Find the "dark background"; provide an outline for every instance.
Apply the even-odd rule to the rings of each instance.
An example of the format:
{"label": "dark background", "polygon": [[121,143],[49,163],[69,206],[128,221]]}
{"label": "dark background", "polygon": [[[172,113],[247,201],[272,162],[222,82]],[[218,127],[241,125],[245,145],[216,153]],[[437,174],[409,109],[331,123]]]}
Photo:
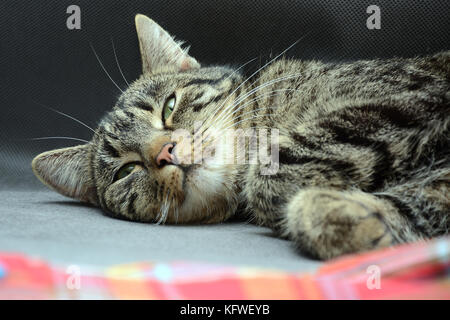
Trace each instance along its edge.
{"label": "dark background", "polygon": [[[91,43],[112,77],[122,89],[126,86],[117,68],[112,47],[113,39],[119,63],[129,83],[140,75],[140,62],[134,20],[135,13],[146,14],[179,39],[191,46],[190,53],[203,64],[241,64],[255,57],[260,58],[249,66],[249,70],[255,70],[273,54],[281,52],[295,41],[306,35],[287,55],[305,59],[320,59],[328,61],[342,61],[366,58],[407,57],[450,49],[450,0],[361,1],[299,0],[276,1],[272,0],[207,0],[119,0],[115,1],[95,0],[48,1],[0,0],[0,104],[1,108],[0,129],[0,189],[15,189],[43,188],[32,175],[29,162],[36,154],[53,148],[70,146],[78,143],[67,140],[29,141],[25,139],[49,136],[67,136],[89,140],[92,133],[81,125],[47,109],[43,105],[69,114],[94,127],[104,112],[112,107],[120,92],[104,73],[90,47]],[[381,8],[381,30],[367,30],[366,25],[366,8],[373,3]],[[75,4],[81,8],[81,30],[68,30],[66,26],[67,6]]]}

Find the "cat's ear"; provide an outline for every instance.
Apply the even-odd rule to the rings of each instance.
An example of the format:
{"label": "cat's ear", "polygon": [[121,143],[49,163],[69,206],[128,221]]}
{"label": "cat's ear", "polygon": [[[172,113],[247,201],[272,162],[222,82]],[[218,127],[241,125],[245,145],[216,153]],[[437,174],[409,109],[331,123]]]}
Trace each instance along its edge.
{"label": "cat's ear", "polygon": [[54,150],[42,153],[35,157],[32,162],[32,169],[38,179],[46,185],[64,195],[85,202],[92,204],[97,205],[97,198],[95,185],[91,179],[89,172],[89,144]]}
{"label": "cat's ear", "polygon": [[169,33],[148,17],[144,15],[138,14],[135,18],[135,22],[139,41],[141,56],[143,73],[154,73],[157,71],[162,69],[173,68],[180,71],[199,68],[200,64],[195,59],[188,55],[187,50],[180,47],[181,43],[177,43]]}

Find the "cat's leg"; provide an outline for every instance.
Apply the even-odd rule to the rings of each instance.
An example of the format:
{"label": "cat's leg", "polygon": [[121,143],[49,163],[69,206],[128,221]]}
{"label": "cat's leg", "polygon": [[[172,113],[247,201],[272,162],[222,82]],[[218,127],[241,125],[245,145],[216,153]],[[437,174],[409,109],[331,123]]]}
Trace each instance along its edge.
{"label": "cat's leg", "polygon": [[398,209],[389,201],[361,191],[339,191],[324,189],[311,188],[299,191],[288,203],[285,214],[279,223],[278,230],[283,236],[291,239],[302,252],[321,259],[328,259],[344,254],[365,251],[389,246],[398,243],[417,240],[423,237],[415,231],[415,229],[411,222],[399,213]]}
{"label": "cat's leg", "polygon": [[448,166],[432,170],[425,168],[416,172],[414,178],[404,183],[388,186],[384,190],[374,193],[377,197],[387,201],[398,209],[402,216],[406,217],[414,227],[417,232],[428,238],[448,234],[450,227],[450,169]]}
{"label": "cat's leg", "polygon": [[[293,166],[280,167],[279,173],[272,176],[260,176],[252,167],[248,172],[249,176],[245,191],[248,202],[251,206],[254,219],[259,223],[270,227],[280,235],[292,240],[301,251],[322,259],[327,259],[347,253],[360,252],[406,242],[410,242],[446,234],[450,228],[450,169],[445,167],[431,170],[426,168],[412,172],[409,180],[386,186],[381,190],[370,193],[357,190],[345,189],[345,184],[339,185],[339,176],[337,171],[326,171],[328,175],[319,175],[313,180],[308,178],[314,168],[312,163],[308,170],[300,170]],[[315,183],[314,187],[307,186]]]}

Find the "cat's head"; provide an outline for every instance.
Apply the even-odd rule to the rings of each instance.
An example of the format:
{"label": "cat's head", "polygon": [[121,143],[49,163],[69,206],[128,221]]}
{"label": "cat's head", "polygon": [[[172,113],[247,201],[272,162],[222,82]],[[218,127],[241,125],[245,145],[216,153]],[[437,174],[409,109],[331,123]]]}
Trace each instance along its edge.
{"label": "cat's head", "polygon": [[35,174],[43,183],[64,195],[99,206],[115,217],[140,221],[177,223],[198,222],[216,222],[226,219],[236,208],[234,185],[235,168],[220,161],[223,150],[213,154],[217,161],[212,161],[210,165],[204,163],[190,164],[182,159],[193,159],[188,151],[195,147],[194,134],[214,127],[216,111],[232,103],[233,91],[241,81],[239,74],[226,67],[203,67],[193,58],[164,30],[152,20],[142,15],[136,15],[136,25],[142,59],[143,73],[119,98],[116,105],[100,122],[91,141],[84,145],[55,150],[40,154],[33,160],[32,167]]}

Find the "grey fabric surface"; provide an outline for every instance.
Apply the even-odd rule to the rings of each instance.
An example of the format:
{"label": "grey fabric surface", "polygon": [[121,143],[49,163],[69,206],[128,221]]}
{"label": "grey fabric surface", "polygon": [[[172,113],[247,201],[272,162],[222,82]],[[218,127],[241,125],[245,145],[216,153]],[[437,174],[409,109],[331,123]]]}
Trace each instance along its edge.
{"label": "grey fabric surface", "polygon": [[313,271],[320,263],[299,256],[288,241],[274,238],[270,230],[241,222],[231,222],[215,225],[183,226],[161,226],[117,220],[102,215],[100,210],[80,204],[43,188],[33,190],[0,190],[0,251],[19,252],[42,258],[54,263],[62,265],[68,264],[91,265],[103,267],[115,264],[139,261],[188,261],[230,265],[283,269],[293,271]]}

